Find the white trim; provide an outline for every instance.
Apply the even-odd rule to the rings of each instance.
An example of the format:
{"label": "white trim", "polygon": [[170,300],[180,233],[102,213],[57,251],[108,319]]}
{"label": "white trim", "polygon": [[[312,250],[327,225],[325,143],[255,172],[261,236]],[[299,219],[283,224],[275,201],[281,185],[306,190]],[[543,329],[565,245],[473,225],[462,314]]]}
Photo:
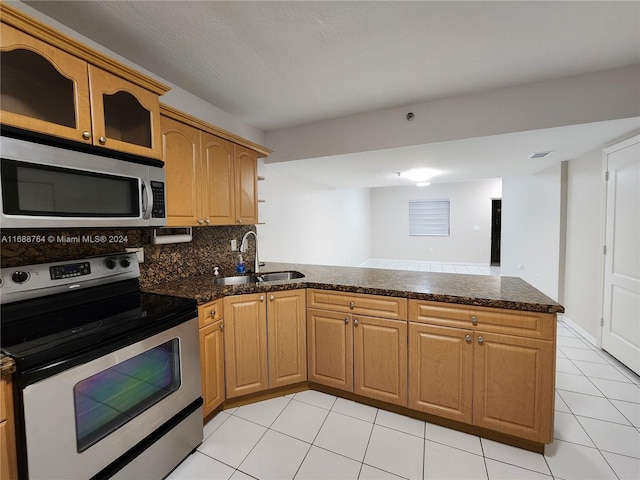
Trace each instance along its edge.
{"label": "white trim", "polygon": [[596,347],[601,350],[601,346],[598,343],[598,339],[589,333],[585,330],[579,325],[571,320],[564,314],[558,314],[558,320],[563,322],[567,324],[571,329],[575,331],[580,335],[586,340]]}

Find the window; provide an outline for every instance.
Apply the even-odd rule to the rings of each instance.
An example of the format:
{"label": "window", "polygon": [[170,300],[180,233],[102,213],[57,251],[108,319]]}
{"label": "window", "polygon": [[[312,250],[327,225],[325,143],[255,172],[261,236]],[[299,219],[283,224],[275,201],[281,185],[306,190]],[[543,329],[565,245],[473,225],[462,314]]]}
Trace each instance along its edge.
{"label": "window", "polygon": [[450,236],[450,200],[419,200],[419,201],[409,201],[409,236]]}

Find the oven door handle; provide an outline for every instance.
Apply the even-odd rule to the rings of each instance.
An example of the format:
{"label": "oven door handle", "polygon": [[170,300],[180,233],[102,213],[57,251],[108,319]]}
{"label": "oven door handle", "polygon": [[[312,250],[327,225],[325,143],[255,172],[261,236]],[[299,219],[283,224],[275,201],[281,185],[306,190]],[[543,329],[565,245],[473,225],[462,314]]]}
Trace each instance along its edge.
{"label": "oven door handle", "polygon": [[152,213],[153,207],[153,193],[150,185],[146,179],[142,179],[142,209],[143,219],[146,220],[150,219]]}

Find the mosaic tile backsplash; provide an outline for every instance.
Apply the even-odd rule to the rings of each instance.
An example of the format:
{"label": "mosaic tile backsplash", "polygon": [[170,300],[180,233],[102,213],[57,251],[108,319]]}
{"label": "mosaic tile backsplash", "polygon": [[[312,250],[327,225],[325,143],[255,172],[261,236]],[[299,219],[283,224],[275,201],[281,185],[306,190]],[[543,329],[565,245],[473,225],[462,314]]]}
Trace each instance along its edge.
{"label": "mosaic tile backsplash", "polygon": [[[140,282],[143,287],[151,286],[161,283],[191,276],[212,273],[215,266],[220,267],[220,275],[233,275],[239,254],[230,250],[230,241],[235,238],[239,246],[242,236],[249,230],[255,231],[255,226],[251,225],[244,226],[193,227],[193,241],[184,243],[160,245],[153,245],[151,241],[153,229],[131,230],[35,230],[31,231],[3,229],[1,233],[0,256],[0,264],[2,268],[41,263],[79,259],[91,256],[122,252],[127,248],[144,247],[144,263],[140,264],[141,275]],[[249,238],[249,247],[244,259],[248,269],[252,266],[255,253],[255,246],[253,238]]]}

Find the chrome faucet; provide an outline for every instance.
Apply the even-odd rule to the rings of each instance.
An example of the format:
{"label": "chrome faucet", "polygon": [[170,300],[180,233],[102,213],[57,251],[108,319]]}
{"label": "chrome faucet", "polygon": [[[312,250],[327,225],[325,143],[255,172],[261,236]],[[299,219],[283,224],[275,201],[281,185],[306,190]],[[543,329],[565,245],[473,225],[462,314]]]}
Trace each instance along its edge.
{"label": "chrome faucet", "polygon": [[256,274],[260,273],[259,270],[260,267],[258,253],[258,242],[257,235],[254,231],[250,230],[245,233],[240,243],[240,253],[246,253],[247,246],[245,246],[245,242],[246,242],[249,235],[253,235],[255,239],[255,252],[254,273]]}

